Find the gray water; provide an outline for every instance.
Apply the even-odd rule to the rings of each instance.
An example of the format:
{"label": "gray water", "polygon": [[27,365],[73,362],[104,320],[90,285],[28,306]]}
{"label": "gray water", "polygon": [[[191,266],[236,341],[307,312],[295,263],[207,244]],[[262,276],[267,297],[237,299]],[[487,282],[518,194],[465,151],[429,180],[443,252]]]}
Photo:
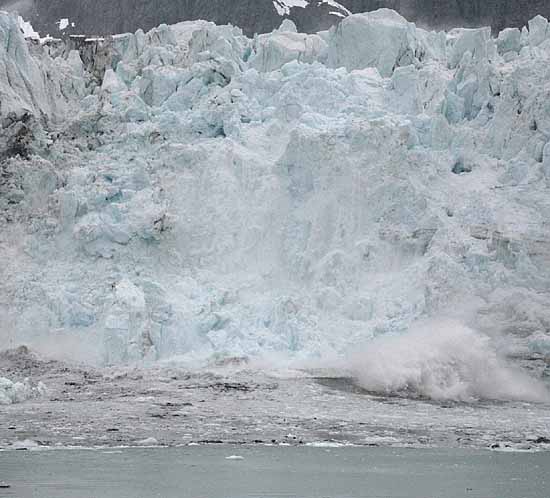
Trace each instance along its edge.
{"label": "gray water", "polygon": [[[336,448],[291,447],[198,446],[166,449],[16,451],[0,452],[0,480],[12,485],[10,489],[0,489],[0,496],[24,498],[151,498],[155,497],[226,498],[292,497],[309,498],[405,497],[410,498],[550,498],[550,453],[509,453],[448,449]],[[225,459],[231,455],[243,456],[242,460]]]}

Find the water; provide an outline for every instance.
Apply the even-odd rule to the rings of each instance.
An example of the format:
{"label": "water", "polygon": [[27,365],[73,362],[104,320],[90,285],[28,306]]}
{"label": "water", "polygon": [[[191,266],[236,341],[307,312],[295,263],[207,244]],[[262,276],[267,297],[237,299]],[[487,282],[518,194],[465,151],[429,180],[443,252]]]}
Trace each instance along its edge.
{"label": "water", "polygon": [[[550,494],[550,453],[504,453],[484,451],[445,449],[340,448],[241,446],[223,446],[219,445],[160,449],[22,451],[0,452],[0,479],[12,484],[10,489],[0,489],[0,496],[24,498],[182,498],[258,498],[262,497],[331,498],[460,498],[548,498]],[[232,455],[239,455],[244,459],[226,459]]]}

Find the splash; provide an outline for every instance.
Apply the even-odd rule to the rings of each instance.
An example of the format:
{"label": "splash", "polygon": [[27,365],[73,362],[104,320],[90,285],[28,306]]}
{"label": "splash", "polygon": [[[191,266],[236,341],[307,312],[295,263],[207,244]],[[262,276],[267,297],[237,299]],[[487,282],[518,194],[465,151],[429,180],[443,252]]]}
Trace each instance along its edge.
{"label": "splash", "polygon": [[413,397],[423,397],[436,400],[474,401],[479,399],[543,402],[550,401],[550,395],[542,382],[530,376],[511,365],[497,353],[489,337],[454,321],[432,321],[419,324],[402,336],[387,336],[376,339],[363,351],[353,357],[352,369],[359,384],[369,391]]}

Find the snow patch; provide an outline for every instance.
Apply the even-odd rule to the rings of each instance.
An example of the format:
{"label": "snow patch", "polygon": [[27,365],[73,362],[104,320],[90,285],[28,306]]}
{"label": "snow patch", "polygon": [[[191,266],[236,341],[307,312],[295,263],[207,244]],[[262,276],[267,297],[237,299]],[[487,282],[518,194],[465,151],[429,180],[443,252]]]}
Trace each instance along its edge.
{"label": "snow patch", "polygon": [[337,9],[339,10],[335,12],[331,12],[329,13],[343,17],[344,17],[348,15],[352,15],[352,12],[344,6],[334,0],[320,0],[320,3],[328,4],[328,5]]}
{"label": "snow patch", "polygon": [[29,39],[40,40],[40,36],[38,32],[35,31],[31,23],[24,20],[21,16],[17,16],[17,20],[19,27],[25,38]]}
{"label": "snow patch", "polygon": [[57,23],[60,31],[62,31],[66,29],[70,24],[69,19],[65,18],[61,18]]}
{"label": "snow patch", "polygon": [[307,0],[273,0],[273,4],[275,8],[280,16],[289,15],[291,9],[296,7],[303,8],[307,7],[309,3]]}
{"label": "snow patch", "polygon": [[[292,8],[305,8],[311,3],[307,0],[273,0],[273,4],[279,15],[282,16],[289,15]],[[344,17],[352,13],[345,7],[334,0],[319,0],[317,5],[326,4],[338,10],[336,11],[331,11],[330,14],[335,15],[340,17]]]}

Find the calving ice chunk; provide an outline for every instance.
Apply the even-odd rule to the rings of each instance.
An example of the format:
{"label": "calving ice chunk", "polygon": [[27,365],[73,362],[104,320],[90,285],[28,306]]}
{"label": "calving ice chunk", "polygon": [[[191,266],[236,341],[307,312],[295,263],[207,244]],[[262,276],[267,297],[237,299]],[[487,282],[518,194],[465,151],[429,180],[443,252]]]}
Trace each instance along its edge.
{"label": "calving ice chunk", "polygon": [[[405,337],[420,319],[452,317],[460,322],[458,338],[483,344],[500,367],[500,350],[519,357],[548,355],[550,239],[546,225],[550,212],[550,113],[546,67],[550,61],[550,34],[538,18],[522,31],[506,30],[494,38],[488,28],[431,32],[420,28],[389,9],[347,16],[334,30],[302,35],[288,19],[274,32],[247,39],[239,28],[196,21],[104,38],[38,43],[24,38],[20,20],[0,14],[0,72],[2,135],[0,199],[0,254],[4,261],[0,291],[1,333],[35,345],[52,332],[84,345],[81,352],[112,364],[178,356],[183,361],[203,361],[215,355],[316,359],[344,357],[361,342],[368,352],[372,339],[389,334]],[[400,370],[387,373],[388,390],[414,385],[421,394],[456,391],[456,397],[486,396],[486,388],[462,383],[479,361],[468,349],[457,380],[447,379],[448,365],[455,364],[446,343],[431,343],[429,362],[420,350],[405,377]],[[441,355],[441,370],[425,370],[433,355]],[[370,370],[365,385],[386,388]]]}

